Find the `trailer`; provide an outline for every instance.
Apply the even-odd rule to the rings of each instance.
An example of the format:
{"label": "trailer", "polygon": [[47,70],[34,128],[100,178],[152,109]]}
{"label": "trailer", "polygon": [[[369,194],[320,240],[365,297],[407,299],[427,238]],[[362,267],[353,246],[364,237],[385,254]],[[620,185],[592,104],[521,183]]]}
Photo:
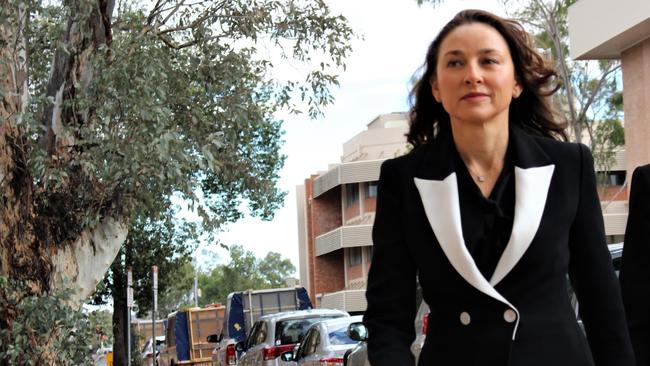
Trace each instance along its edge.
{"label": "trailer", "polygon": [[[131,323],[132,345],[132,352],[136,352],[140,353],[143,349],[146,342],[152,338],[152,323],[151,319],[134,319]],[[165,335],[165,327],[166,319],[159,319],[155,321],[155,333],[157,337]]]}
{"label": "trailer", "polygon": [[239,356],[235,349],[235,344],[246,339],[251,327],[261,316],[286,311],[312,309],[312,304],[305,287],[294,287],[234,292],[228,295],[226,303],[226,310],[223,328],[210,339],[219,342],[212,356],[213,363],[219,366],[236,365]]}
{"label": "trailer", "polygon": [[192,308],[175,312],[169,315],[167,319],[167,327],[165,332],[166,338],[166,345],[160,353],[159,365],[164,366],[182,365],[207,366],[211,366],[211,354],[216,345],[215,343],[209,343],[207,337],[212,334],[220,333],[222,328],[225,311],[225,307],[220,305],[201,308]]}

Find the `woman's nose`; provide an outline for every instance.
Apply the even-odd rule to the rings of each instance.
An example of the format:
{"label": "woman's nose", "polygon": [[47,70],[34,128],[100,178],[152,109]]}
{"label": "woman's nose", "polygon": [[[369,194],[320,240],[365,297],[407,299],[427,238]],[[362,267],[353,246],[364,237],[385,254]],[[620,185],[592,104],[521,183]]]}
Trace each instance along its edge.
{"label": "woman's nose", "polygon": [[469,85],[477,83],[479,84],[482,83],[482,76],[481,71],[479,66],[474,64],[475,63],[469,63],[466,68],[466,72],[464,82]]}

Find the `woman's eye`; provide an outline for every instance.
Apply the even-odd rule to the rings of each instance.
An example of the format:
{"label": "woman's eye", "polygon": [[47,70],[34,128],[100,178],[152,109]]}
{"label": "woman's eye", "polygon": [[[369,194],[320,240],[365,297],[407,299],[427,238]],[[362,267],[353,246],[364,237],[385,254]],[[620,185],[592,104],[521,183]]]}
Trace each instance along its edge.
{"label": "woman's eye", "polygon": [[489,58],[482,61],[486,64],[497,64],[499,63],[498,60]]}
{"label": "woman's eye", "polygon": [[447,66],[450,67],[455,67],[463,65],[461,64],[463,63],[459,60],[451,60],[447,62]]}

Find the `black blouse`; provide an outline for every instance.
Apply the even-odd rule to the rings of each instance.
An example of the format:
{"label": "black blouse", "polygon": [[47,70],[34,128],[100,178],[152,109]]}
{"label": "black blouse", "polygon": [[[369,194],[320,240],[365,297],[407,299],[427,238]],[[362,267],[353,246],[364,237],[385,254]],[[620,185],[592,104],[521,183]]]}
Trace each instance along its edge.
{"label": "black blouse", "polygon": [[514,165],[512,161],[512,154],[508,147],[503,168],[490,195],[486,198],[482,193],[472,177],[456,149],[454,163],[457,176],[462,229],[465,244],[478,268],[485,278],[489,281],[506,246],[511,234],[514,216],[515,192]]}

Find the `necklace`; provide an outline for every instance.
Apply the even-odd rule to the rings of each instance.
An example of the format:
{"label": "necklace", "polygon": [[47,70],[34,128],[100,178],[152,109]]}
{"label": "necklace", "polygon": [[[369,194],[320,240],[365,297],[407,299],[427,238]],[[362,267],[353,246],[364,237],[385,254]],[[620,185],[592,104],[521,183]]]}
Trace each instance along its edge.
{"label": "necklace", "polygon": [[478,183],[481,183],[485,182],[486,178],[486,175],[482,175],[478,174],[468,165],[466,165],[471,174]]}

